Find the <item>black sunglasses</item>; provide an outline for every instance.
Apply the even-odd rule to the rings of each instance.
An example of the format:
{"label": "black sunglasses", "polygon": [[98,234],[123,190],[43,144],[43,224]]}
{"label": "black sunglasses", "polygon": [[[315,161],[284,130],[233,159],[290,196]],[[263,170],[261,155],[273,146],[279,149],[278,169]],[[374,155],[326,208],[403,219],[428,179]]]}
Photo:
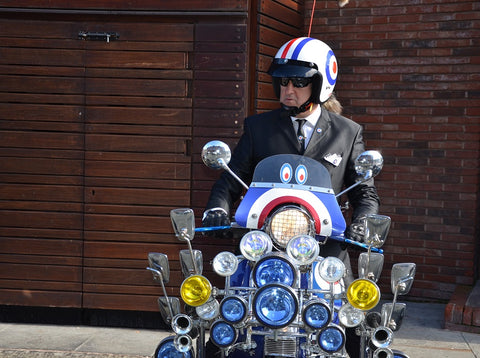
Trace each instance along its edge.
{"label": "black sunglasses", "polygon": [[290,81],[291,81],[293,86],[297,88],[303,88],[307,86],[312,82],[311,78],[294,78],[282,77],[281,79],[280,77],[280,82],[281,86],[287,86]]}

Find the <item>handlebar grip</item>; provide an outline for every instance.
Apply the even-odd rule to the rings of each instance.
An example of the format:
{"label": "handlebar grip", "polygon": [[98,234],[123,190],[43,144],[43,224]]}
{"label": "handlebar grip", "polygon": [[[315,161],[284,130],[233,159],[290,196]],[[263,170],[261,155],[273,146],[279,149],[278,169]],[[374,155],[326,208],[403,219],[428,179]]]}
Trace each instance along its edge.
{"label": "handlebar grip", "polygon": [[[344,237],[339,237],[333,236],[328,238],[341,242],[344,242],[348,244],[362,248],[368,251],[369,247],[367,244],[352,240]],[[383,254],[383,249],[378,248],[374,247],[371,247],[370,250],[373,252],[375,252]]]}

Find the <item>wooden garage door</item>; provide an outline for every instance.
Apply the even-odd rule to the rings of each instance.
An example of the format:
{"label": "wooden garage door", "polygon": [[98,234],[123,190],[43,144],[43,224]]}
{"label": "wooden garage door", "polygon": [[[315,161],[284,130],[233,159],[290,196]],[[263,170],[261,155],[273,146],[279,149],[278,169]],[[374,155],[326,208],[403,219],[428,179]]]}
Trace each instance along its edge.
{"label": "wooden garage door", "polygon": [[190,147],[192,128],[191,94],[189,85],[192,75],[189,63],[193,45],[193,25],[180,23],[163,24],[155,22],[103,23],[85,23],[83,31],[89,33],[118,33],[119,40],[108,43],[101,41],[85,41],[85,197],[83,296],[83,308],[134,309],[155,309],[157,300],[151,298],[159,293],[158,286],[152,285],[152,275],[145,270],[147,253],[151,251],[176,252],[179,245],[172,234],[169,212],[173,208],[190,206]]}
{"label": "wooden garage door", "polygon": [[[0,304],[43,306],[155,310],[158,291],[145,267],[147,251],[175,252],[179,245],[172,236],[169,215],[170,208],[190,206],[190,145],[192,129],[190,56],[193,46],[193,24],[132,21],[110,22],[104,18],[99,21],[63,21],[53,16],[48,19],[3,19],[0,28],[0,194]],[[108,41],[100,40],[103,33],[113,35]]]}

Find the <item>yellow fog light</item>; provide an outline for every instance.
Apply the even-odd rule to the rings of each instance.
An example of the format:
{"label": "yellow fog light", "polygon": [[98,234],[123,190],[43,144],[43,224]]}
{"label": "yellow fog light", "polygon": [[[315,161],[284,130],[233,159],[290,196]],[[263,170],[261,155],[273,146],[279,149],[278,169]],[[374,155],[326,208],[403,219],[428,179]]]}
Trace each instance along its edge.
{"label": "yellow fog light", "polygon": [[181,296],[184,302],[189,305],[196,307],[202,305],[207,302],[210,297],[212,289],[212,286],[208,279],[203,276],[199,275],[193,275],[184,280],[181,286],[180,291]]}
{"label": "yellow fog light", "polygon": [[347,298],[349,303],[354,307],[361,310],[369,310],[375,307],[378,303],[380,299],[380,291],[377,285],[372,281],[365,279],[357,279],[350,284],[347,291]]}

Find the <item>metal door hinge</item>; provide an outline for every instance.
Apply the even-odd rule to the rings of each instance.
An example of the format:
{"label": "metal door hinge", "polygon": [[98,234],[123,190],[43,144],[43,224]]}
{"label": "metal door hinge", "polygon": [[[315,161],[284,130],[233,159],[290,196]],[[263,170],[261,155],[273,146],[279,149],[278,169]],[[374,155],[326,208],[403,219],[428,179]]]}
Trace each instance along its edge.
{"label": "metal door hinge", "polygon": [[90,32],[80,31],[78,35],[78,38],[82,40],[101,41],[106,41],[107,43],[111,41],[117,40],[119,38],[119,34],[115,32]]}

